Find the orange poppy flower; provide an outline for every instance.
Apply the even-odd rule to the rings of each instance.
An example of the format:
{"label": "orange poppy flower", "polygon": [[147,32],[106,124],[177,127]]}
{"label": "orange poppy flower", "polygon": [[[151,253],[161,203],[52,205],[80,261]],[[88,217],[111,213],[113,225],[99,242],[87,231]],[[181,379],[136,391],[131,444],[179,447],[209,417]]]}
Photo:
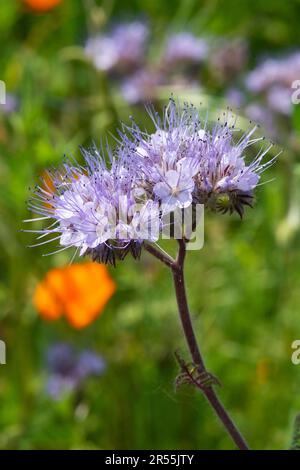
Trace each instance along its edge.
{"label": "orange poppy flower", "polygon": [[45,12],[52,9],[53,8],[58,5],[61,1],[62,0],[23,0],[25,4],[33,10],[37,12]]}
{"label": "orange poppy flower", "polygon": [[116,286],[109,274],[106,266],[97,263],[89,262],[76,264],[61,268],[57,268],[50,270],[42,281],[38,284],[34,293],[33,301],[36,308],[42,317],[48,320],[55,320],[64,315],[72,326],[76,328],[82,328],[90,324],[103,310],[106,304],[115,291]]}

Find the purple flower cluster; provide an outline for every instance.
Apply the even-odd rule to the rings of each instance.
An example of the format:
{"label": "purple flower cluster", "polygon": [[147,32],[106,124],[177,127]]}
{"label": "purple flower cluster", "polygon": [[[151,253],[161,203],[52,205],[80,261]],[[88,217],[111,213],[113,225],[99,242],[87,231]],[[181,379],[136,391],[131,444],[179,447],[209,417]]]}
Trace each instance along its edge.
{"label": "purple flower cluster", "polygon": [[96,261],[114,264],[116,259],[123,259],[130,251],[135,258],[139,258],[143,240],[155,241],[159,238],[158,215],[158,209],[153,201],[144,201],[141,206],[140,189],[137,183],[139,167],[134,167],[130,161],[132,156],[130,150],[121,145],[114,155],[108,147],[109,166],[105,158],[95,147],[88,150],[82,150],[86,165],[85,169],[68,161],[60,172],[49,172],[47,181],[52,181],[51,188],[47,182],[36,188],[35,195],[30,203],[32,210],[48,219],[55,219],[47,230],[42,231],[42,236],[46,234],[55,235],[54,240],[59,239],[62,248],[75,247],[80,255],[88,254]]}
{"label": "purple flower cluster", "polygon": [[[290,119],[284,119],[292,115],[293,105],[294,91],[297,87],[300,74],[300,52],[296,51],[276,58],[272,57],[267,57],[258,65],[253,70],[248,73],[243,81],[243,87],[239,89],[233,87],[228,90],[226,97],[229,103],[235,107],[242,107],[246,116],[250,119],[254,120],[262,125],[267,135],[273,139],[293,139],[293,132]],[[279,133],[279,127],[282,131]]]}
{"label": "purple flower cluster", "polygon": [[216,123],[210,124],[207,118],[203,119],[192,105],[185,105],[182,109],[171,98],[162,118],[151,108],[147,108],[155,127],[153,134],[140,129],[134,121],[120,131],[120,143],[114,152],[108,148],[109,165],[106,164],[106,156],[95,148],[83,151],[85,166],[65,163],[63,171],[49,173],[52,183],[51,187],[45,183],[37,187],[30,205],[31,209],[51,221],[51,225],[41,232],[41,238],[48,234],[59,240],[61,249],[74,246],[80,255],[89,254],[95,260],[114,264],[116,259],[123,259],[130,251],[135,258],[139,257],[144,242],[155,243],[164,229],[165,217],[174,212],[201,204],[214,210],[237,212],[242,217],[245,205],[251,205],[254,190],[260,180],[260,175],[273,161],[262,162],[270,146],[262,147],[256,157],[248,166],[244,160],[248,147],[263,139],[254,137],[256,126],[242,134],[236,126],[236,117],[228,110]]}
{"label": "purple flower cluster", "polygon": [[[234,133],[238,131],[236,127],[236,117],[229,110],[215,123],[210,126],[207,118],[202,120],[197,109],[190,105],[185,105],[181,110],[171,98],[161,121],[156,112],[150,109],[150,114],[155,125],[155,132],[151,134],[146,134],[135,125],[128,129],[131,140],[138,143],[135,149],[141,171],[139,184],[153,201],[159,201],[160,206],[165,213],[173,212],[176,208],[184,209],[195,203],[200,203],[214,209],[227,197],[227,204],[222,208],[231,212],[235,210],[242,216],[245,204],[251,206],[252,194],[259,181],[261,172],[265,170],[272,162],[261,163],[271,146],[266,146],[248,166],[245,162],[245,151],[250,145],[263,139],[253,137],[256,126],[242,134],[236,143],[234,139]],[[126,133],[122,136],[125,141],[127,137]]]}
{"label": "purple flower cluster", "polygon": [[169,75],[182,66],[199,65],[204,61],[208,53],[208,47],[206,41],[187,32],[173,34],[169,36],[161,53],[153,63],[147,55],[147,40],[149,36],[149,30],[146,24],[140,21],[136,21],[129,23],[122,23],[113,28],[110,33],[96,35],[88,39],[85,46],[85,53],[97,69],[110,73],[113,79],[122,77],[121,92],[126,101],[132,104],[145,103],[153,100],[157,97],[158,87],[169,82]]}
{"label": "purple flower cluster", "polygon": [[101,376],[105,370],[106,365],[102,357],[88,350],[85,350],[78,355],[68,343],[57,343],[50,348],[47,353],[47,364],[50,373],[47,384],[47,391],[49,395],[55,399],[59,399],[64,392],[68,392],[78,390],[85,380],[91,376]]}
{"label": "purple flower cluster", "polygon": [[208,46],[206,41],[200,38],[195,37],[193,34],[186,32],[182,32],[180,33],[171,35],[168,39],[163,53],[162,60],[164,64],[168,67],[176,65],[182,63],[193,63],[197,64],[202,62],[207,57],[208,53]]}
{"label": "purple flower cluster", "polygon": [[110,74],[110,79],[116,80],[126,101],[131,104],[145,103],[156,100],[165,85],[172,85],[172,89],[177,88],[186,88],[199,84],[200,72],[206,67],[208,73],[203,74],[216,84],[223,84],[233,80],[245,67],[248,56],[248,48],[246,42],[238,38],[231,39],[212,37],[208,40],[186,31],[168,33],[159,54],[153,55],[149,46],[150,30],[146,24],[138,20],[130,23],[121,23],[113,28],[110,32],[97,35],[89,38],[85,46],[85,54],[92,62],[96,68]]}
{"label": "purple flower cluster", "polygon": [[127,70],[134,69],[142,63],[145,53],[146,40],[148,35],[148,28],[143,22],[136,21],[134,22],[121,24],[115,27],[110,34],[96,36],[89,39],[86,44],[85,51],[87,55],[93,62],[96,68],[103,71],[122,70]]}
{"label": "purple flower cluster", "polygon": [[291,99],[292,91],[292,85],[294,81],[299,80],[300,74],[300,52],[296,52],[285,57],[277,58],[269,58],[264,61],[251,72],[249,74],[246,79],[246,87],[253,93],[263,95],[265,96],[267,104],[270,110],[283,115],[287,115],[291,114],[292,108],[292,103]]}
{"label": "purple flower cluster", "polygon": [[166,40],[163,48],[155,63],[151,64],[147,63],[141,67],[132,75],[124,79],[121,89],[123,95],[127,102],[131,104],[144,103],[155,100],[158,94],[159,88],[171,84],[173,89],[184,89],[199,86],[200,72],[207,66],[210,78],[214,81],[225,83],[233,80],[242,71],[246,64],[248,56],[248,50],[247,45],[244,40],[236,39],[223,41],[215,39],[207,40],[196,36],[191,33],[183,31],[178,33],[169,35]]}
{"label": "purple flower cluster", "polygon": [[246,81],[247,86],[251,91],[256,93],[268,90],[274,85],[279,85],[290,88],[293,81],[299,79],[300,71],[300,52],[292,53],[294,54],[279,58],[269,58],[264,61],[249,74]]}

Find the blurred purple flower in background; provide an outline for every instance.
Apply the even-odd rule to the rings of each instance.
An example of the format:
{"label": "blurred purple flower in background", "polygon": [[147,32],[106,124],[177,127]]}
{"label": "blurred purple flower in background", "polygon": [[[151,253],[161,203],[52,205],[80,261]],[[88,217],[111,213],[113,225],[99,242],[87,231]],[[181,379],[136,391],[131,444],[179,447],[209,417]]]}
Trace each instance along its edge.
{"label": "blurred purple flower in background", "polygon": [[255,68],[248,76],[246,80],[246,86],[251,91],[257,93],[265,91],[275,84],[281,85],[290,89],[293,81],[299,79],[300,73],[300,52],[296,52],[286,57],[276,58],[268,58]]}
{"label": "blurred purple flower in background", "polygon": [[121,89],[123,96],[127,102],[131,104],[144,103],[155,100],[157,93],[157,88],[160,83],[161,79],[160,75],[157,72],[145,69],[141,69],[136,72],[124,80]]}
{"label": "blurred purple flower in background", "polygon": [[278,60],[269,58],[264,61],[251,72],[248,75],[246,79],[246,86],[248,90],[254,93],[258,93],[264,91],[274,83],[277,82],[280,75],[281,64]]}
{"label": "blurred purple flower in background", "polygon": [[187,32],[182,32],[170,36],[167,41],[166,46],[162,59],[163,65],[172,66],[184,63],[199,63],[206,59],[208,52],[208,46],[205,40],[198,38],[192,34]]}
{"label": "blurred purple flower in background", "polygon": [[58,343],[49,348],[47,355],[47,364],[49,372],[49,376],[46,388],[49,395],[55,399],[59,399],[63,393],[78,390],[85,380],[86,379],[91,376],[98,376],[104,373],[106,366],[104,359],[100,356],[88,350],[78,353],[68,343]]}
{"label": "blurred purple flower in background", "polygon": [[85,49],[86,54],[93,62],[96,68],[103,71],[122,70],[122,69],[129,70],[139,67],[144,61],[146,42],[148,35],[148,29],[146,25],[138,20],[131,23],[118,24],[109,34],[99,35],[89,38],[86,44]]}
{"label": "blurred purple flower in background", "polygon": [[114,30],[112,35],[118,50],[119,65],[128,68],[135,67],[143,63],[144,59],[146,40],[148,36],[148,28],[144,23],[137,21],[131,23],[118,25]]}
{"label": "blurred purple flower in background", "polygon": [[290,115],[292,111],[292,85],[294,81],[299,80],[300,74],[300,52],[296,52],[285,57],[275,58],[268,58],[259,65],[251,72],[248,75],[246,79],[246,86],[252,93],[265,95],[266,102],[270,109],[280,114],[286,115]]}
{"label": "blurred purple flower in background", "polygon": [[[248,104],[245,109],[245,113],[249,118],[261,123],[269,137],[275,140],[290,139],[293,134],[291,127],[291,119],[281,119],[284,117],[291,116],[293,108],[292,97],[294,91],[293,84],[300,76],[300,52],[294,52],[294,53],[276,58],[268,57],[263,61],[246,76],[245,81],[246,88],[250,93]],[[285,138],[282,131],[284,128],[287,132]],[[253,102],[253,95],[257,96]],[[278,131],[281,127],[281,132]]]}
{"label": "blurred purple flower in background", "polygon": [[112,69],[117,65],[118,61],[118,51],[115,43],[113,39],[107,36],[99,36],[101,35],[88,39],[86,44],[85,51],[87,56],[92,60],[95,67],[100,70],[104,71],[108,71]]}
{"label": "blurred purple flower in background", "polygon": [[19,105],[19,103],[18,99],[15,95],[7,93],[5,97],[5,103],[1,104],[0,105],[0,113],[2,112],[5,114],[9,114],[17,110]]}

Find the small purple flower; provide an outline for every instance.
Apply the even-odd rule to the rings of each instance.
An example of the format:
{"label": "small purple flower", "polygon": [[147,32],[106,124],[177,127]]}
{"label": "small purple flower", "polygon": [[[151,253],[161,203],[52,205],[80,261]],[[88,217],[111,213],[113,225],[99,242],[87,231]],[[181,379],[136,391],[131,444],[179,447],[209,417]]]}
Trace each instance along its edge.
{"label": "small purple flower", "polygon": [[140,64],[144,61],[145,47],[146,41],[149,33],[147,27],[144,23],[137,21],[133,21],[135,22],[125,24],[121,24],[117,26],[114,30],[112,34],[113,40],[118,44],[119,58],[120,65],[124,64],[125,66],[129,65],[135,67]]}
{"label": "small purple flower", "polygon": [[171,35],[168,39],[162,59],[162,63],[168,66],[172,66],[183,63],[200,63],[206,58],[208,53],[208,49],[207,42],[204,40],[196,37],[192,34],[187,32],[183,32],[177,34]]}
{"label": "small purple flower", "polygon": [[131,23],[120,24],[115,27],[110,34],[96,36],[89,39],[86,44],[85,50],[86,54],[93,62],[97,69],[105,71],[110,71],[116,69],[129,69],[136,68],[144,62],[145,47],[148,34],[148,28],[143,22],[136,21]]}
{"label": "small purple flower", "polygon": [[164,180],[155,184],[153,188],[154,195],[161,201],[163,211],[168,213],[174,211],[176,207],[183,208],[190,206],[192,202],[192,194],[194,187],[194,182],[192,178],[189,174],[186,175],[183,171],[169,170],[164,174]]}
{"label": "small purple flower", "polygon": [[77,365],[78,375],[83,379],[93,375],[101,375],[104,371],[106,367],[105,362],[102,357],[89,350],[85,350],[79,355]]}
{"label": "small purple flower", "polygon": [[266,59],[262,64],[257,67],[251,72],[248,75],[246,79],[246,85],[249,90],[254,93],[258,93],[266,89],[270,86],[275,82],[276,82],[281,73],[279,73],[280,68],[280,64],[277,60],[273,59]]}
{"label": "small purple flower", "polygon": [[292,105],[291,101],[292,97],[292,85],[294,81],[299,80],[300,74],[300,52],[296,52],[286,57],[274,58],[268,58],[259,65],[250,73],[246,79],[246,87],[253,93],[266,95],[267,104],[272,110],[284,115],[290,115],[292,110]]}
{"label": "small purple flower", "polygon": [[76,365],[76,362],[73,348],[69,344],[65,343],[58,343],[49,348],[47,352],[47,363],[48,367],[54,374],[63,375],[69,375],[74,369]]}
{"label": "small purple flower", "polygon": [[50,375],[49,376],[46,388],[49,395],[54,399],[58,399],[66,392],[72,392],[79,389],[87,378],[93,376],[98,376],[102,375],[106,367],[105,362],[102,357],[88,350],[78,353],[68,344],[64,343],[58,343],[50,348],[47,354],[47,363]]}
{"label": "small purple flower", "polygon": [[88,39],[85,48],[85,52],[87,56],[92,60],[94,65],[96,69],[104,71],[110,71],[118,65],[119,60],[119,56],[118,49],[113,38],[108,36],[100,35]]}

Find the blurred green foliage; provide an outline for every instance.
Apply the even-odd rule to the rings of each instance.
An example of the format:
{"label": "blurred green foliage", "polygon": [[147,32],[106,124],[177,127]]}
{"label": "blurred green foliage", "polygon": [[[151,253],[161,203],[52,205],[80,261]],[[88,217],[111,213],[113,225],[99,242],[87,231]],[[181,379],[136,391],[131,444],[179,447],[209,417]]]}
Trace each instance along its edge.
{"label": "blurred green foliage", "polygon": [[[250,43],[252,65],[262,55],[299,47],[300,0],[260,0],[230,0],[168,0],[98,1],[96,10],[88,0],[66,0],[53,11],[40,15],[24,10],[20,1],[12,0],[0,5],[0,39],[2,46],[0,61],[0,79],[5,81],[8,91],[19,99],[19,111],[0,115],[0,337],[7,343],[7,365],[0,365],[0,448],[35,449],[81,448],[224,449],[232,445],[203,399],[196,391],[186,388],[175,393],[173,385],[178,370],[172,352],[178,347],[185,351],[172,290],[170,273],[145,253],[140,263],[128,260],[110,272],[118,284],[117,292],[97,321],[83,331],[76,331],[62,321],[50,324],[41,321],[32,305],[32,295],[35,285],[50,268],[68,263],[70,256],[64,255],[42,258],[43,249],[30,250],[26,247],[34,238],[19,232],[23,219],[29,217],[25,202],[28,197],[28,187],[36,183],[38,175],[49,166],[59,164],[64,153],[79,156],[78,145],[100,140],[116,126],[116,116],[112,109],[112,100],[119,118],[125,119],[132,113],[141,123],[144,112],[140,109],[133,110],[113,96],[114,90],[80,56],[77,49],[83,45],[91,25],[105,26],[107,21],[146,17],[152,26],[158,46],[166,31],[189,29],[200,35],[214,34],[245,37]],[[235,216],[206,215],[205,244],[202,252],[190,252],[187,263],[188,292],[198,336],[210,370],[224,383],[220,394],[254,449],[288,448],[294,417],[300,407],[300,369],[290,362],[292,340],[300,338],[300,258],[298,225],[288,226],[287,215],[292,207],[298,208],[300,176],[298,153],[289,148],[265,178],[273,181],[259,188],[255,209],[248,211],[243,222]],[[55,341],[68,341],[80,348],[91,348],[101,353],[109,364],[103,377],[90,380],[82,392],[54,403],[45,392],[45,350]],[[295,127],[299,131],[298,118],[295,113]]]}

